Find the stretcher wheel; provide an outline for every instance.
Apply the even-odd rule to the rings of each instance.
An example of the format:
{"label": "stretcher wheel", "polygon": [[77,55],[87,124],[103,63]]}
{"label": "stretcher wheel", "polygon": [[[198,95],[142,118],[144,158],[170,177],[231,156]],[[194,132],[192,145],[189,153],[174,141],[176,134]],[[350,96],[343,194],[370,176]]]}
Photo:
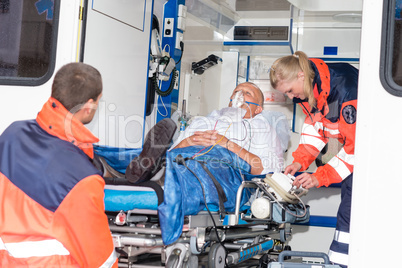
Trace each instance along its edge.
{"label": "stretcher wheel", "polygon": [[178,268],[179,260],[179,255],[175,254],[171,254],[168,259],[166,263],[166,268]]}
{"label": "stretcher wheel", "polygon": [[284,243],[291,237],[291,229],[288,227],[284,227],[286,228],[280,229],[279,234],[280,232],[280,241]]}
{"label": "stretcher wheel", "polygon": [[209,261],[208,259],[209,266],[207,267],[214,268],[221,268],[225,267],[225,261],[226,255],[225,248],[221,245],[219,243],[215,243],[217,244],[212,245],[209,252],[208,257]]}
{"label": "stretcher wheel", "polygon": [[191,255],[189,258],[188,263],[187,261],[187,266],[185,267],[190,268],[198,268],[198,257],[194,255]]}

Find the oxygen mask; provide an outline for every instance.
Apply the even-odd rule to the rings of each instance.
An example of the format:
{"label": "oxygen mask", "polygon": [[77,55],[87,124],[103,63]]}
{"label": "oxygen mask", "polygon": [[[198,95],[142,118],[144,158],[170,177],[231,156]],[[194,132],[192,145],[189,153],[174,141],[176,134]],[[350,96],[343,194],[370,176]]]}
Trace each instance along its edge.
{"label": "oxygen mask", "polygon": [[231,100],[232,104],[232,107],[239,108],[244,104],[244,96],[242,91],[240,89]]}

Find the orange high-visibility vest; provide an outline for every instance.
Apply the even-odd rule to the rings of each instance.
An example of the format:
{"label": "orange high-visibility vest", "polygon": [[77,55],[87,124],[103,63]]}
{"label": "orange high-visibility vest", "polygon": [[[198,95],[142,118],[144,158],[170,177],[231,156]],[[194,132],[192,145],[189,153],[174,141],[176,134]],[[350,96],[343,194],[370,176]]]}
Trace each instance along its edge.
{"label": "orange high-visibility vest", "polygon": [[338,153],[325,165],[317,168],[314,174],[319,182],[319,186],[327,186],[333,183],[339,183],[353,172],[354,162],[354,152],[356,121],[357,103],[357,93],[358,73],[357,69],[346,63],[337,63],[327,64],[319,59],[310,59],[315,73],[315,77],[313,81],[314,94],[317,101],[316,107],[310,107],[307,101],[293,100],[301,105],[306,117],[302,130],[299,146],[293,154],[294,160],[302,165],[302,171],[307,169],[327,143],[329,138],[336,138],[343,146]]}

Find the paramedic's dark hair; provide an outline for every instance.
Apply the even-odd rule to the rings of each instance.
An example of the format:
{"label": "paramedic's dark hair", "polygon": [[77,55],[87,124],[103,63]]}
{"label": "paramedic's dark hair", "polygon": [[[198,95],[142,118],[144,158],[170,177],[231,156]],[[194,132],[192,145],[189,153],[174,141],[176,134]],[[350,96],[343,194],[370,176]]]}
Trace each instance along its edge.
{"label": "paramedic's dark hair", "polygon": [[102,92],[102,80],[100,72],[92,66],[83,63],[75,62],[64,65],[56,74],[53,83],[51,96],[61,102],[66,109],[70,111],[75,107],[85,103],[91,99],[96,100]]}

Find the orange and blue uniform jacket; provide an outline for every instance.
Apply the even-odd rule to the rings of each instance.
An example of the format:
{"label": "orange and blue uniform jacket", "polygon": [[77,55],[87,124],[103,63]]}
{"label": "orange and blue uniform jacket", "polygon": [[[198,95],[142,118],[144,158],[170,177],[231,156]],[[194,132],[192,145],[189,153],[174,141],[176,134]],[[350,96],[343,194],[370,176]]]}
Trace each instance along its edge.
{"label": "orange and blue uniform jacket", "polygon": [[317,101],[316,107],[310,107],[307,100],[302,100],[295,98],[293,100],[301,105],[306,117],[302,130],[299,146],[293,154],[294,160],[302,165],[302,171],[307,169],[328,142],[329,138],[335,138],[343,145],[338,154],[331,159],[328,163],[318,168],[314,174],[318,181],[320,186],[327,186],[333,183],[339,183],[352,174],[354,165],[354,151],[357,107],[357,98],[358,70],[349,64],[345,63],[331,63],[327,64],[319,59],[310,59],[312,67],[315,73],[313,84],[314,95]]}
{"label": "orange and blue uniform jacket", "polygon": [[104,211],[104,180],[89,159],[93,157],[92,143],[99,141],[84,125],[72,116],[56,99],[50,98],[45,104],[35,120],[13,122],[0,137],[0,267],[117,267],[117,259],[108,225],[108,221]]}

